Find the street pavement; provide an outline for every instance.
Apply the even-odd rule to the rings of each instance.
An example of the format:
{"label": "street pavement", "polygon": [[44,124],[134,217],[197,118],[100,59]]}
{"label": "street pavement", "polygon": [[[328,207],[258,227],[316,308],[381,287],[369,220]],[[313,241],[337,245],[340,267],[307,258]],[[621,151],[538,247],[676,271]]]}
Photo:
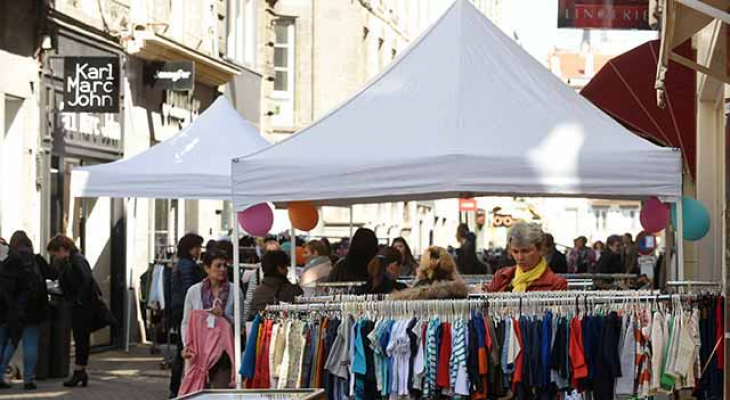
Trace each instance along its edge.
{"label": "street pavement", "polygon": [[88,370],[90,378],[88,387],[66,388],[62,386],[63,379],[52,379],[37,381],[38,389],[34,391],[24,391],[22,381],[12,381],[13,389],[0,390],[0,400],[40,399],[109,400],[145,400],[164,399],[168,398],[169,369],[161,369],[162,355],[150,355],[148,346],[139,346],[133,348],[129,354],[117,350],[91,355]]}

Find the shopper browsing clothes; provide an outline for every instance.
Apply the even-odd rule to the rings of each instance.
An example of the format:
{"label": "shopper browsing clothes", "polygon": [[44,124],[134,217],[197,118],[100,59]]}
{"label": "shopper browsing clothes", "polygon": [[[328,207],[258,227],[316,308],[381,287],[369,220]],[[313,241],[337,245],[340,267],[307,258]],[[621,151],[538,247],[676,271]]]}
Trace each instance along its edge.
{"label": "shopper browsing clothes", "polygon": [[268,251],[262,258],[261,267],[264,277],[259,285],[254,292],[251,305],[252,309],[252,317],[258,313],[265,310],[267,305],[275,304],[281,301],[289,303],[293,302],[295,297],[303,295],[303,290],[297,285],[292,284],[287,277],[290,266],[290,260],[286,253],[280,250]]}
{"label": "shopper browsing clothes", "polygon": [[[206,346],[199,346],[200,339],[218,340],[222,337],[232,339],[232,335],[234,316],[234,286],[228,282],[228,255],[223,251],[213,249],[205,255],[203,262],[206,278],[190,287],[185,297],[184,311],[180,329],[183,346],[182,356],[190,364],[186,369],[185,375],[180,388],[180,394],[186,394],[195,386],[200,384],[201,369],[208,373],[201,376],[207,377],[208,387],[215,389],[222,389],[230,387],[232,375],[233,354],[225,351],[221,354],[209,354],[210,349]],[[201,315],[199,312],[194,319],[195,310],[207,311],[211,316],[200,321]],[[228,330],[220,332],[209,332],[212,328]],[[213,363],[209,364],[210,357],[214,357]],[[230,341],[226,340],[222,345]]]}
{"label": "shopper browsing clothes", "polygon": [[[34,254],[33,244],[24,231],[16,231],[10,239],[8,256],[2,264],[0,271],[0,313],[3,317],[3,324],[0,328],[0,371],[6,370],[20,341],[23,343],[23,373],[24,387],[27,391],[37,389],[34,381],[38,356],[38,349],[41,331],[41,326],[48,318],[48,294],[45,279],[56,279],[47,262],[38,255]],[[0,389],[10,388],[9,384],[0,380]]]}
{"label": "shopper browsing clothes", "polygon": [[593,270],[593,266],[596,261],[596,255],[593,249],[586,246],[587,242],[587,238],[584,235],[574,239],[574,246],[568,253],[567,259],[568,267],[568,273],[587,273]]}
{"label": "shopper browsing clothes", "polygon": [[376,235],[372,230],[365,228],[359,228],[354,235],[348,251],[347,255],[334,266],[329,279],[330,282],[341,282],[364,281],[368,279],[367,267],[370,261],[378,253],[378,241]]}
{"label": "shopper browsing clothes", "polygon": [[568,268],[567,263],[566,256],[557,249],[555,244],[554,237],[550,234],[545,233],[545,244],[543,247],[543,251],[545,259],[548,265],[553,272],[558,273],[567,273]]}
{"label": "shopper browsing clothes", "polygon": [[457,229],[456,238],[462,246],[456,250],[456,261],[459,273],[464,274],[487,274],[487,266],[480,261],[476,253],[476,238],[475,234],[471,232],[466,224],[460,224]]}
{"label": "shopper browsing clothes", "polygon": [[427,249],[422,256],[416,279],[412,288],[403,290],[392,295],[392,298],[401,300],[420,299],[445,299],[464,298],[468,296],[469,290],[467,286],[458,273],[455,260],[444,248],[434,246]]}
{"label": "shopper browsing clothes", "polygon": [[[59,285],[65,300],[71,304],[71,324],[75,348],[75,364],[73,375],[62,384],[67,387],[74,387],[80,384],[85,387],[88,383],[88,376],[85,369],[88,363],[90,344],[90,336],[92,332],[112,322],[104,312],[108,310],[101,300],[99,287],[94,279],[89,263],[76,247],[72,239],[59,235],[50,240],[47,246],[47,250],[59,274]],[[104,322],[102,318],[108,319]]]}
{"label": "shopper browsing clothes", "polygon": [[510,291],[514,292],[567,290],[567,280],[553,273],[543,256],[543,247],[545,243],[545,235],[542,229],[538,224],[521,222],[514,225],[511,230],[508,237],[508,244],[517,265],[513,267],[499,270],[494,276],[492,281],[487,290],[491,292],[501,292]]}
{"label": "shopper browsing clothes", "polygon": [[368,264],[368,282],[356,289],[356,293],[361,295],[378,294],[388,294],[408,288],[405,284],[398,282],[397,279],[399,273],[401,258],[401,253],[393,247],[386,247],[379,252]]}
{"label": "shopper browsing clothes", "polygon": [[182,356],[183,345],[181,337],[181,330],[180,326],[183,318],[184,306],[185,298],[189,289],[195,284],[199,282],[203,279],[203,273],[197,263],[197,261],[201,254],[204,239],[196,234],[190,233],[183,236],[179,241],[177,247],[177,263],[172,273],[171,296],[171,326],[177,329],[176,355],[172,362],[170,383],[169,387],[170,393],[170,398],[177,397],[182,377],[184,365],[184,360]]}
{"label": "shopper browsing clothes", "polygon": [[394,239],[391,246],[398,250],[402,255],[400,266],[399,277],[410,276],[414,276],[418,268],[418,265],[406,240],[402,236]]}
{"label": "shopper browsing clothes", "polygon": [[312,296],[316,294],[316,284],[327,280],[332,270],[332,264],[328,254],[327,248],[323,242],[319,240],[310,240],[303,248],[303,256],[306,262],[299,280],[299,284],[304,290],[305,295]]}
{"label": "shopper browsing clothes", "polygon": [[613,274],[625,273],[624,266],[621,254],[622,254],[622,238],[617,235],[610,235],[606,242],[606,248],[602,253],[596,265],[596,273]]}

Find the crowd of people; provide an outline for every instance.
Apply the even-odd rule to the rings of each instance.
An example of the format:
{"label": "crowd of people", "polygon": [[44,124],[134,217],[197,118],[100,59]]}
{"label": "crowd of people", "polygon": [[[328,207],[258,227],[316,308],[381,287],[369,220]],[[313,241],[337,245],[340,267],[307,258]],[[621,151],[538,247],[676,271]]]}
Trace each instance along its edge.
{"label": "crowd of people", "polygon": [[[353,289],[356,294],[387,294],[396,299],[430,299],[461,298],[467,296],[469,290],[461,275],[494,273],[488,291],[566,290],[568,282],[557,273],[634,273],[638,272],[636,247],[630,234],[609,236],[604,245],[599,241],[589,248],[585,237],[575,238],[573,247],[564,253],[557,249],[553,237],[536,224],[518,223],[510,230],[507,249],[498,257],[482,259],[476,251],[476,237],[465,224],[458,227],[456,237],[460,245],[458,249],[430,246],[417,260],[404,237],[397,238],[388,245],[381,245],[372,229],[362,228],[357,230],[345,251],[338,250],[342,243],[333,246],[327,239],[294,242],[298,249],[297,284],[290,281],[290,247],[273,238],[251,243],[257,246],[250,260],[260,262],[262,279],[253,292],[251,303],[252,315],[262,312],[268,305],[293,301],[298,296],[316,294],[315,288],[323,282],[361,282]],[[75,365],[73,373],[64,386],[88,385],[87,367],[91,332],[114,321],[99,314],[105,307],[88,262],[69,237],[55,236],[46,245],[51,263],[35,252],[32,242],[24,232],[18,230],[7,243],[0,237],[0,370],[5,370],[21,340],[23,344],[23,376],[25,390],[36,389],[34,379],[42,324],[49,319],[49,296],[45,280],[57,280],[65,301],[72,306],[71,324],[75,347]],[[221,319],[232,330],[234,318],[234,293],[232,272],[233,243],[227,240],[205,242],[202,237],[192,233],[181,237],[177,247],[177,261],[172,273],[170,315],[172,325],[179,334],[170,384],[171,398],[178,395],[188,369],[199,360],[189,341],[192,316],[201,310]],[[208,367],[207,385],[213,388],[229,387],[233,363],[230,354]],[[409,286],[398,280],[405,276],[414,282]],[[10,388],[9,384],[0,379],[0,388]]]}
{"label": "crowd of people", "polygon": [[[638,248],[631,233],[626,233],[622,236],[616,235],[610,235],[605,242],[597,241],[589,248],[587,239],[584,235],[573,239],[573,247],[567,249],[562,253],[557,247],[552,235],[546,233],[543,255],[552,271],[563,274],[599,273],[606,274],[639,274],[638,255]],[[508,245],[504,251],[487,251],[484,258],[490,272],[495,273],[502,268],[514,265],[513,249]]]}

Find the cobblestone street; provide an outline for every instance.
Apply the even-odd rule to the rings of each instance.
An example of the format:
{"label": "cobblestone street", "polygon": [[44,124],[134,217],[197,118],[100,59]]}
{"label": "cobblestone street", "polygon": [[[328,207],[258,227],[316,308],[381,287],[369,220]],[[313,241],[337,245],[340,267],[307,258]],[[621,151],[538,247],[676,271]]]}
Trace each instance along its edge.
{"label": "cobblestone street", "polygon": [[122,351],[112,351],[91,355],[89,370],[90,380],[87,388],[78,387],[71,389],[62,386],[63,379],[51,379],[38,381],[38,390],[29,392],[23,390],[23,385],[21,381],[14,381],[12,389],[0,392],[0,400],[33,399],[118,400],[139,400],[168,399],[169,370],[162,370],[160,366],[163,359],[161,355],[149,356],[149,347],[145,346],[132,348],[131,354],[127,354]]}

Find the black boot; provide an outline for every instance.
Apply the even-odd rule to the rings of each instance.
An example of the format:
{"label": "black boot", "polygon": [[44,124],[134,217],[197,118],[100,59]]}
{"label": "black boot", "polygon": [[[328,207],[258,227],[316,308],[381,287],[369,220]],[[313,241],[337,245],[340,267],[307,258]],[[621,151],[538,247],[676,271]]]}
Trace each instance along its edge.
{"label": "black boot", "polygon": [[76,387],[80,382],[82,387],[86,387],[88,383],[88,376],[85,370],[75,370],[71,378],[63,383],[63,386],[68,387]]}

